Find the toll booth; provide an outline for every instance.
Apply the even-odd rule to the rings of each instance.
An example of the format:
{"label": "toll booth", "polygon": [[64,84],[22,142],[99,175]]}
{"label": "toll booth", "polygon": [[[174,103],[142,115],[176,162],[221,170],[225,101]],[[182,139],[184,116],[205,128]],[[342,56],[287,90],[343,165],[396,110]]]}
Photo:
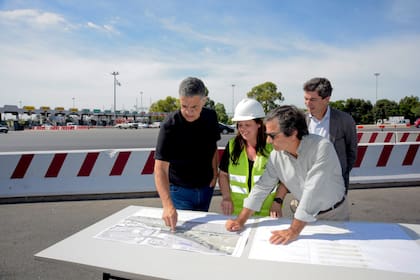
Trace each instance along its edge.
{"label": "toll booth", "polygon": [[80,117],[80,113],[78,109],[79,108],[69,108],[67,117],[66,122],[71,122],[78,125]]}
{"label": "toll booth", "polygon": [[54,112],[54,121],[56,125],[65,125],[66,121],[66,112],[64,108],[65,107],[55,107]]}
{"label": "toll booth", "polygon": [[79,125],[84,125],[88,124],[88,120],[87,122],[88,117],[92,114],[91,113],[90,109],[82,109],[81,113],[81,117],[79,121]]}
{"label": "toll booth", "polygon": [[52,111],[49,106],[41,106],[39,110],[39,113],[41,117],[41,124],[49,123],[52,121],[49,119],[52,113]]}
{"label": "toll booth", "polygon": [[[106,111],[103,112],[99,109],[93,109],[94,121],[95,119],[97,127],[98,126],[107,126],[109,123],[109,116],[111,112],[107,113]],[[92,125],[95,125],[95,124],[92,123]]]}
{"label": "toll booth", "polygon": [[[23,110],[18,108],[16,105],[6,105],[2,108],[0,108],[0,122],[5,123],[8,127],[13,129],[14,130],[22,130],[24,129],[24,125],[20,122],[19,115],[23,113]],[[10,114],[14,117],[10,120],[5,120],[5,114]]]}

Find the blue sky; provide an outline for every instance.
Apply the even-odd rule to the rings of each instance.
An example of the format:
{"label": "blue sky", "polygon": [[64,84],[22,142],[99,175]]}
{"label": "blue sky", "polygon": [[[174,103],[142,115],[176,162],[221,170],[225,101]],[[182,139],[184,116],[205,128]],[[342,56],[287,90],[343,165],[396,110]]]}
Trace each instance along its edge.
{"label": "blue sky", "polygon": [[302,84],[313,76],[329,77],[334,88],[332,100],[344,100],[348,98],[359,98],[376,102],[376,80],[374,73],[379,72],[377,99],[386,98],[398,102],[403,96],[419,96],[420,58],[420,0],[390,0],[340,1],[336,0],[300,1],[193,0],[113,1],[52,1],[0,0],[0,74],[1,80],[0,105],[21,105],[66,107],[109,109],[113,108],[113,70],[121,73],[117,77],[121,84],[117,89],[117,109],[132,110],[137,106],[148,107],[151,103],[169,96],[177,97],[177,88],[183,77],[192,76],[202,78],[209,90],[211,99],[224,104],[227,112],[255,86],[268,81],[275,83],[285,98],[284,103],[304,107]]}

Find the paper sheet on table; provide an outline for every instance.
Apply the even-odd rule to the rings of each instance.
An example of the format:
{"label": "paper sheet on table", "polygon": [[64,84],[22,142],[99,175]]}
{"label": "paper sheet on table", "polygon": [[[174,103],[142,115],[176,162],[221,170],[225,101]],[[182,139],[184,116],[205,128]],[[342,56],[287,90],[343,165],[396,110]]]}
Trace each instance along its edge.
{"label": "paper sheet on table", "polygon": [[175,233],[171,232],[169,227],[165,226],[162,218],[162,209],[148,208],[144,208],[125,218],[119,222],[94,236],[96,238],[133,244],[143,245],[209,254],[224,255],[239,257],[242,253],[247,242],[250,230],[246,230],[240,233],[233,233],[225,230],[225,226],[226,217],[212,213],[184,211],[178,211],[178,221]]}
{"label": "paper sheet on table", "polygon": [[248,258],[255,259],[288,262],[293,262],[326,265],[367,268],[390,271],[420,274],[420,246],[397,224],[357,222],[345,222],[332,225],[325,221],[313,223],[306,226],[297,240],[287,245],[273,245],[268,242],[272,230],[288,229],[290,221],[283,219],[281,223],[277,220],[266,219],[261,221],[256,231]]}

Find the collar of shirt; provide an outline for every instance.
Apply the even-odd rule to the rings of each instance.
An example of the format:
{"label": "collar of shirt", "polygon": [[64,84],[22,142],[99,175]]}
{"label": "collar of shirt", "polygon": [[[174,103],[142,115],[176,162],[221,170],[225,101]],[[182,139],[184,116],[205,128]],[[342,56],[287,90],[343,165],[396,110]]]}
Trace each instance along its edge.
{"label": "collar of shirt", "polygon": [[329,133],[330,107],[328,106],[326,112],[324,116],[321,120],[316,119],[312,114],[309,114],[310,119],[310,123],[309,124],[308,129],[310,133],[319,135],[328,139],[329,139]]}

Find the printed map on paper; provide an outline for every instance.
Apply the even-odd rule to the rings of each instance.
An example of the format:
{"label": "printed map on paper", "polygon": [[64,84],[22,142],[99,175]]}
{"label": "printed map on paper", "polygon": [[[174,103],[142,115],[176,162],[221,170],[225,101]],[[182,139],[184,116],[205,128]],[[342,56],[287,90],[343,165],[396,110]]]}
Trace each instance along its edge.
{"label": "printed map on paper", "polygon": [[178,220],[176,232],[171,232],[169,227],[166,226],[161,218],[162,213],[162,209],[149,209],[145,208],[126,218],[96,235],[95,238],[128,243],[196,252],[208,254],[240,256],[248,238],[249,234],[249,230],[239,233],[234,233],[226,231],[224,226],[225,220],[218,215],[199,212],[195,213],[178,211]]}

